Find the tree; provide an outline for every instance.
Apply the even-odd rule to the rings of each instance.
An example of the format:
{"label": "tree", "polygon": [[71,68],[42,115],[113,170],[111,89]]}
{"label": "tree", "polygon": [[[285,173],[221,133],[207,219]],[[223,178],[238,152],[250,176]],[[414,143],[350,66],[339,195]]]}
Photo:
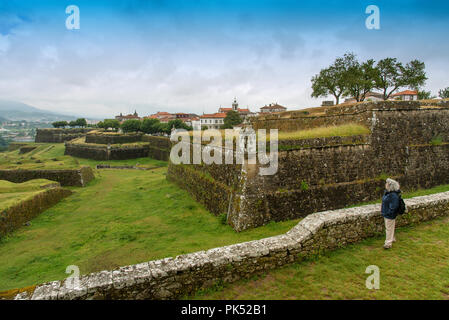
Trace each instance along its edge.
{"label": "tree", "polygon": [[171,127],[169,127],[168,123],[159,123],[157,127],[157,133],[161,133],[170,134],[171,132]]}
{"label": "tree", "polygon": [[87,127],[87,123],[86,119],[82,118],[80,118],[75,121],[77,125],[77,126],[82,127]]}
{"label": "tree", "polygon": [[352,53],[347,53],[342,57],[338,57],[333,64],[329,67],[321,70],[319,74],[315,75],[312,79],[312,87],[313,91],[311,96],[316,98],[331,95],[335,96],[336,104],[339,104],[340,97],[344,94],[347,89],[348,79],[350,72],[354,67],[355,60],[355,55]]}
{"label": "tree", "polygon": [[439,90],[439,97],[443,99],[445,99],[449,98],[449,87],[447,87],[447,88]]}
{"label": "tree", "polygon": [[422,90],[424,91],[418,91],[418,100],[435,99],[436,97],[437,96],[432,96],[432,95],[431,91],[426,91]]}
{"label": "tree", "polygon": [[63,128],[67,126],[68,126],[68,122],[66,121],[55,121],[57,122],[53,122],[52,124],[54,128]]}
{"label": "tree", "polygon": [[237,111],[231,110],[232,111],[228,111],[224,120],[224,124],[222,126],[223,129],[231,129],[236,125],[241,124],[243,121]]}
{"label": "tree", "polygon": [[378,70],[374,67],[375,61],[372,59],[368,60],[362,64],[355,60],[355,56],[353,56],[348,68],[348,72],[346,78],[346,89],[343,95],[355,98],[357,102],[364,101],[368,93],[375,87],[376,79],[378,75]]}
{"label": "tree", "polygon": [[103,127],[105,130],[112,129],[116,131],[120,128],[120,122],[118,120],[114,119],[105,119],[103,122]]}
{"label": "tree", "polygon": [[125,133],[132,132],[137,132],[139,131],[141,126],[141,122],[140,120],[132,119],[131,120],[127,120],[122,123],[120,127]]}
{"label": "tree", "polygon": [[155,119],[149,118],[151,119],[144,119],[141,124],[141,131],[147,134],[153,134],[158,133],[158,127],[160,123],[159,119]]}
{"label": "tree", "polygon": [[76,121],[70,121],[68,125],[72,128],[76,127],[78,125]]}
{"label": "tree", "polygon": [[174,120],[170,120],[167,125],[170,129],[170,133],[173,127],[176,129],[180,129],[191,130],[193,129],[181,120],[180,119],[176,119]]}
{"label": "tree", "polygon": [[384,100],[388,100],[393,92],[402,87],[408,87],[416,90],[420,87],[424,85],[427,78],[424,70],[425,68],[425,64],[418,60],[414,60],[408,63],[404,66],[394,58],[386,58],[379,61],[376,66],[377,70],[376,88],[383,91],[383,96]]}

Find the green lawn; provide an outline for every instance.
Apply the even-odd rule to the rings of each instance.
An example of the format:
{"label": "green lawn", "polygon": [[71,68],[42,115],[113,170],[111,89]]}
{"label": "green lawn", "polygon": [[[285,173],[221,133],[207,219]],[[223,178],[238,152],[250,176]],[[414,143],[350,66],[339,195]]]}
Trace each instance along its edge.
{"label": "green lawn", "polygon": [[[98,170],[95,179],[85,188],[70,187],[75,193],[31,221],[31,226],[24,227],[0,241],[0,291],[66,278],[65,270],[68,265],[77,265],[83,274],[151,260],[265,237],[285,232],[296,224],[298,220],[271,224],[259,228],[237,233],[229,226],[221,223],[219,218],[212,215],[190,197],[187,192],[166,180],[166,166],[157,169],[145,171],[137,170]],[[155,166],[161,162],[149,159],[146,164]]]}
{"label": "green lawn", "polygon": [[[249,280],[242,280],[236,283],[203,291],[190,298],[199,299],[357,299],[449,299],[449,218],[444,218],[410,227],[398,228],[396,235],[398,242],[394,244],[391,250],[382,249],[384,238],[380,237],[368,239],[358,244],[351,245],[345,248],[329,252],[323,255],[301,263],[297,263],[280,268]],[[374,264],[380,268],[380,290],[370,290],[366,288],[365,281],[369,274],[365,274],[366,267]]]}

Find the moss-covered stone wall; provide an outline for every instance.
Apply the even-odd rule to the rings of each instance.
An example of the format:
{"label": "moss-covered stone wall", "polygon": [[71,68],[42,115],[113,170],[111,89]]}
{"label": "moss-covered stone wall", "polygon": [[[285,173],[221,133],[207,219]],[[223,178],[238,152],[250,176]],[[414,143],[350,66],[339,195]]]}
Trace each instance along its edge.
{"label": "moss-covered stone wall", "polygon": [[23,224],[31,220],[38,215],[54,205],[64,198],[72,194],[72,191],[58,187],[54,187],[49,189],[41,191],[30,197],[0,212],[0,238],[17,229],[23,226]]}
{"label": "moss-covered stone wall", "polygon": [[94,179],[94,175],[93,170],[89,167],[83,167],[78,169],[47,170],[25,170],[21,169],[5,170],[0,170],[0,180],[5,180],[16,183],[20,183],[31,180],[38,179],[46,179],[59,182],[63,186],[85,186],[90,180]]}
{"label": "moss-covered stone wall", "polygon": [[54,128],[56,129],[37,129],[36,133],[35,142],[40,143],[61,143],[67,141],[84,136],[93,129],[87,128],[60,129]]}

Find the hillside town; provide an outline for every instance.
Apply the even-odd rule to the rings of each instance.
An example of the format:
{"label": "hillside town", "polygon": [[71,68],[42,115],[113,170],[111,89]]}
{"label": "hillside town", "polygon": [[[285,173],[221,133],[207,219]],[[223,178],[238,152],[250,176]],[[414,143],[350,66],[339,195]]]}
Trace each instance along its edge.
{"label": "hillside town", "polygon": [[217,112],[213,113],[198,115],[194,113],[186,113],[182,112],[176,113],[171,113],[163,111],[159,111],[151,115],[140,117],[136,110],[133,114],[124,115],[121,113],[114,118],[121,123],[128,120],[158,119],[162,123],[168,123],[174,120],[180,120],[188,126],[193,128],[194,130],[209,129],[220,129],[224,123],[226,116],[229,111],[233,111],[238,113],[243,123],[247,123],[250,117],[255,117],[261,114],[274,113],[286,111],[287,108],[276,103],[271,103],[260,108],[260,112],[253,112],[248,108],[240,108],[236,98],[234,98],[231,107],[219,107]]}

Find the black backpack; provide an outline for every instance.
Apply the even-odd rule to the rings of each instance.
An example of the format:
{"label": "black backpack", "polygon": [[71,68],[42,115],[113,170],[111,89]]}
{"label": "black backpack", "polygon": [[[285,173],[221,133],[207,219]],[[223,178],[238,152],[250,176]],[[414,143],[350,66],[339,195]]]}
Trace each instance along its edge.
{"label": "black backpack", "polygon": [[406,211],[406,206],[404,200],[403,201],[402,197],[400,193],[398,194],[399,200],[399,206],[397,210],[397,214],[401,215],[405,213]]}

